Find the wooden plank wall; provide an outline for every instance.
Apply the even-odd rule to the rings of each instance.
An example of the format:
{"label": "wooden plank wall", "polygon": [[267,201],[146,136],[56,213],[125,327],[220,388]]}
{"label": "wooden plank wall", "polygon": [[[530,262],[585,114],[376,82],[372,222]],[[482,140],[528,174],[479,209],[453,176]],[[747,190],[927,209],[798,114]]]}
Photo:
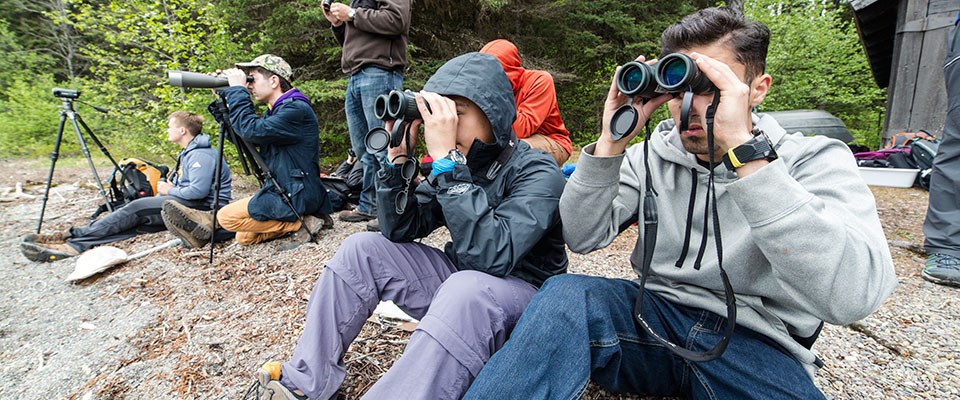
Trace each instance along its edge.
{"label": "wooden plank wall", "polygon": [[888,88],[888,97],[886,117],[883,134],[886,139],[899,132],[923,129],[939,134],[943,130],[946,108],[946,97],[942,67],[946,52],[946,40],[947,34],[960,9],[960,0],[899,0],[899,7],[890,84]]}

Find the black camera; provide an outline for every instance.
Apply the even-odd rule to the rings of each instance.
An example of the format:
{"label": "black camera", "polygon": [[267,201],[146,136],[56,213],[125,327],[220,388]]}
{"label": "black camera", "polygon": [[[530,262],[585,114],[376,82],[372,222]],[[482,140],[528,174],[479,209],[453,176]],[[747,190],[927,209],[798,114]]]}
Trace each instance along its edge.
{"label": "black camera", "polygon": [[80,90],[67,89],[59,88],[53,88],[52,91],[53,96],[64,99],[76,99],[80,97]]}
{"label": "black camera", "polygon": [[[170,85],[186,88],[221,88],[229,86],[228,79],[226,76],[211,76],[207,74],[192,72],[172,70],[168,72],[168,81]],[[252,75],[247,75],[246,82],[253,82],[254,79]]]}
{"label": "black camera", "polygon": [[332,2],[332,0],[323,0],[322,2],[322,6],[324,11],[329,12]]}

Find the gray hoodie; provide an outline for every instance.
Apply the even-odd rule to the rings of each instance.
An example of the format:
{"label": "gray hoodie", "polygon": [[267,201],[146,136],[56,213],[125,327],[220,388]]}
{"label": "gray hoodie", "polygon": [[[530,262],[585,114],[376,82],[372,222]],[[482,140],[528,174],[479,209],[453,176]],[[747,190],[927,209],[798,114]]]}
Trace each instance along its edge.
{"label": "gray hoodie", "polygon": [[[850,151],[842,142],[824,137],[805,137],[799,134],[788,135],[770,116],[754,117],[756,125],[766,132],[777,148],[780,158],[741,180],[723,165],[716,167],[717,206],[723,241],[723,264],[736,294],[737,324],[760,333],[778,342],[803,363],[812,376],[816,355],[790,336],[810,337],[822,322],[845,325],[870,315],[893,291],[897,283],[890,253],[877,215],[874,197],[860,176]],[[673,302],[727,316],[711,227],[701,269],[693,269],[704,225],[704,195],[707,191],[708,170],[683,148],[673,121],[664,121],[651,136],[650,164],[659,212],[657,243],[646,288]],[[560,205],[565,240],[573,252],[586,253],[606,246],[641,213],[644,180],[643,143],[630,147],[625,155],[601,158],[592,156],[595,144],[583,148],[578,167],[565,188]],[[643,230],[631,258],[636,272],[640,274]],[[676,266],[685,247],[687,254],[680,267]],[[694,186],[698,194],[691,202]]]}
{"label": "gray hoodie", "polygon": [[[170,183],[175,186],[169,190],[168,195],[191,203],[200,202],[212,208],[214,197],[212,187],[214,182],[215,168],[218,155],[217,150],[212,148],[210,144],[210,137],[205,134],[200,134],[191,141],[186,148],[182,150],[178,158],[179,171],[175,171]],[[230,202],[232,177],[231,172],[225,161],[221,160],[222,166],[219,198],[221,207]]]}

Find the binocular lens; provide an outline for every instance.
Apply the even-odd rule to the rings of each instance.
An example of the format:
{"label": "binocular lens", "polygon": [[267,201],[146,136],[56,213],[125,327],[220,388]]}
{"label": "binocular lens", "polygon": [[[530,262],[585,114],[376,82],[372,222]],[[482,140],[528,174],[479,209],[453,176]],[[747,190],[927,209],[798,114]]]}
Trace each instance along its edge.
{"label": "binocular lens", "polygon": [[671,61],[673,62],[665,63],[662,68],[661,71],[663,82],[670,86],[681,84],[687,73],[687,69],[685,64],[676,59]]}
{"label": "binocular lens", "polygon": [[416,98],[414,93],[409,91],[391,91],[386,102],[387,106],[387,113],[391,118],[400,120],[411,121],[422,118],[416,103]]}
{"label": "binocular lens", "polygon": [[633,61],[626,64],[620,69],[616,79],[618,90],[625,95],[630,96],[637,96],[649,98],[654,97],[656,88],[652,78],[653,72],[652,68],[647,64]]}

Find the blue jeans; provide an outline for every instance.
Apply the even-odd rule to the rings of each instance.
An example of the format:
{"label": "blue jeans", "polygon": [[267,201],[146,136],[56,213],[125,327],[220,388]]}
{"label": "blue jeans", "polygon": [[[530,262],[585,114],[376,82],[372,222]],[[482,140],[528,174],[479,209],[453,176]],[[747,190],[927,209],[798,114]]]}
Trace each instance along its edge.
{"label": "blue jeans", "polygon": [[382,94],[386,94],[393,90],[401,90],[403,82],[402,71],[389,71],[375,67],[368,66],[351,75],[348,81],[345,103],[345,107],[352,148],[362,162],[363,168],[362,188],[357,211],[365,214],[376,215],[377,211],[376,202],[376,175],[380,165],[380,161],[385,157],[386,150],[382,151],[375,155],[367,153],[365,143],[365,136],[371,129],[384,126],[384,122],[376,118],[374,114],[374,105],[376,97]]}
{"label": "blue jeans", "polygon": [[[589,379],[611,392],[625,392],[656,396],[679,396],[700,399],[825,399],[800,363],[772,341],[748,329],[736,326],[734,336],[722,357],[709,362],[693,363],[681,359],[645,333],[639,332],[631,316],[639,285],[626,280],[566,274],[549,278],[529,304],[508,341],[487,363],[467,393],[464,399],[574,399],[582,397]],[[646,290],[643,315],[653,330],[672,342],[697,351],[704,351],[720,340],[726,319],[713,313],[671,303]]]}

